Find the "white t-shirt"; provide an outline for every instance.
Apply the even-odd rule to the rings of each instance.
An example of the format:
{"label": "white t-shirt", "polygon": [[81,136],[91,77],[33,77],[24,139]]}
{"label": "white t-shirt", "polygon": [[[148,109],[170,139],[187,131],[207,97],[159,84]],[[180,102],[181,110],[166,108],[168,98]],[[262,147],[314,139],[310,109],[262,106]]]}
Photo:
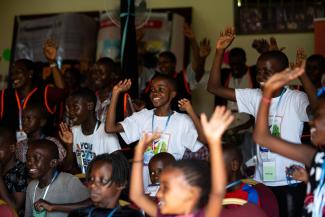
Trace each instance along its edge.
{"label": "white t-shirt", "polygon": [[158,130],[163,133],[169,135],[169,140],[168,145],[167,152],[172,154],[176,159],[181,159],[184,153],[186,148],[187,148],[193,152],[197,151],[204,145],[197,140],[198,136],[195,126],[191,119],[188,115],[179,113],[174,111],[169,120],[167,127],[165,128],[168,116],[154,116],[154,126],[152,130],[152,122],[154,111],[154,109],[150,110],[144,109],[129,116],[119,123],[123,126],[124,132],[121,132],[120,134],[126,143],[129,144],[138,140],[142,137],[144,132],[148,133],[153,131]]}
{"label": "white t-shirt", "polygon": [[[273,122],[278,128],[278,133],[280,133],[280,137],[285,140],[289,141],[293,143],[301,144],[301,138],[303,127],[303,122],[309,121],[307,116],[306,109],[309,104],[307,96],[304,92],[294,90],[286,89],[279,103],[280,96],[273,99],[270,106],[269,123],[270,128]],[[258,161],[254,179],[269,186],[278,186],[289,185],[286,176],[285,169],[293,164],[302,165],[297,162],[274,153],[269,154],[270,159],[275,162],[276,174],[276,181],[263,181],[263,169],[262,158],[259,145],[257,145],[257,157]],[[236,89],[235,91],[239,112],[244,112],[256,117],[262,96],[262,91],[259,89]]]}
{"label": "white t-shirt", "polygon": [[[72,127],[73,139],[73,150],[76,154],[79,167],[82,168],[83,174],[87,169],[88,165],[93,158],[97,155],[105,153],[111,153],[117,150],[121,150],[120,145],[116,134],[109,134],[105,132],[103,123],[101,123],[96,129],[93,134],[89,135],[84,135],[82,132],[81,125],[76,126]],[[81,157],[77,157],[81,154]],[[82,157],[82,162],[81,160]]]}

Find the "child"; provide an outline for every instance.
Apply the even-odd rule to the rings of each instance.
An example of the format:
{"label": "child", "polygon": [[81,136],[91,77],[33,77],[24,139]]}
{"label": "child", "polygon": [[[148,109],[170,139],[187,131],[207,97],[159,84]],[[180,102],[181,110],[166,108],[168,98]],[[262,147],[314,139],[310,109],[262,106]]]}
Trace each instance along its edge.
{"label": "child", "polygon": [[[304,194],[304,185],[299,182],[295,188],[290,187],[285,172],[287,167],[299,163],[269,151],[268,149],[258,145],[257,148],[257,164],[254,179],[270,187],[279,201],[284,200],[284,202],[279,203],[281,213],[280,216],[290,217],[294,210],[298,211],[302,205]],[[306,94],[302,92],[290,90],[291,89],[283,88],[276,92],[273,96],[271,123],[272,133],[282,138],[295,143],[301,143],[300,139],[304,122],[308,121],[307,113],[314,104],[310,105]],[[255,117],[257,116],[257,111],[262,93],[261,89],[238,89],[224,88],[220,82],[220,66],[224,51],[230,45],[234,38],[234,28],[228,28],[220,37],[217,42],[217,47],[215,60],[210,75],[208,86],[208,90],[217,95],[225,98],[229,100],[236,101],[238,105],[238,111],[247,113]],[[258,70],[257,79],[263,88],[265,81],[272,75],[287,68],[289,64],[286,55],[280,51],[269,51],[264,53],[258,58],[257,63]],[[309,98],[312,97],[309,93]]]}
{"label": "child", "polygon": [[299,145],[292,143],[271,135],[269,131],[268,118],[271,100],[273,101],[272,96],[276,92],[290,81],[301,75],[304,71],[304,67],[302,66],[291,71],[287,70],[281,72],[274,75],[268,79],[264,86],[263,96],[260,105],[257,117],[256,126],[254,133],[254,137],[257,142],[275,152],[304,164],[309,168],[310,168],[309,177],[307,188],[307,194],[305,200],[303,216],[324,216],[325,212],[324,207],[324,171],[324,152],[322,148],[325,139],[324,137],[325,133],[323,124],[324,120],[325,102],[323,95],[320,97],[314,114],[314,118],[311,122],[311,139],[316,148],[301,144]]}
{"label": "child", "polygon": [[86,187],[80,182],[78,178],[70,174],[62,172],[58,172],[56,168],[57,166],[59,155],[57,147],[52,141],[42,139],[38,140],[34,140],[29,146],[27,154],[27,166],[30,177],[34,180],[29,183],[26,194],[25,217],[37,216],[58,217],[63,217],[68,215],[62,212],[46,212],[46,210],[39,207],[34,203],[40,200],[45,200],[51,203],[73,203],[85,200],[89,197],[89,193]]}
{"label": "child", "polygon": [[90,162],[96,155],[104,153],[111,153],[120,149],[119,141],[115,134],[107,134],[104,130],[104,124],[96,118],[95,108],[96,102],[96,96],[91,90],[84,88],[71,94],[69,101],[69,109],[70,117],[72,117],[73,122],[78,124],[70,129],[66,124],[62,123],[60,125],[60,129],[59,136],[66,145],[67,149],[67,156],[65,164],[65,169],[74,173],[77,171],[76,165],[78,165],[84,175]]}
{"label": "child", "polygon": [[[145,162],[146,166],[152,156],[160,152],[167,152],[172,154],[177,160],[182,158],[187,149],[192,152],[196,152],[204,146],[198,140],[198,138],[203,138],[203,136],[199,136],[191,119],[187,115],[176,112],[171,109],[171,102],[176,95],[176,87],[174,80],[168,76],[158,75],[152,81],[150,97],[155,109],[150,110],[144,109],[138,112],[134,113],[123,121],[118,123],[115,122],[117,100],[120,94],[126,91],[131,87],[131,80],[125,80],[120,82],[114,86],[113,90],[111,103],[108,109],[105,130],[110,133],[115,133],[119,132],[123,139],[128,144],[139,140],[144,132],[153,132],[157,130],[161,131],[162,135],[158,141],[155,141],[155,144],[145,152]],[[145,181],[146,187],[150,177],[146,177]],[[145,172],[146,175],[149,172]]]}
{"label": "child", "polygon": [[22,122],[23,130],[27,137],[23,140],[17,143],[16,148],[16,155],[19,160],[25,163],[26,161],[26,155],[28,147],[28,141],[35,139],[39,139],[44,138],[53,141],[57,145],[59,152],[59,162],[62,162],[66,156],[66,149],[62,145],[56,138],[52,137],[48,137],[46,131],[45,133],[44,127],[47,122],[48,114],[46,110],[41,103],[35,102],[30,102],[23,111]]}
{"label": "child", "polygon": [[221,141],[222,134],[233,120],[233,116],[223,107],[217,107],[209,123],[206,116],[202,115],[202,121],[203,129],[209,145],[211,156],[211,180],[207,163],[206,161],[184,160],[179,161],[165,168],[160,177],[160,188],[157,195],[160,202],[158,206],[144,195],[143,189],[142,172],[143,154],[147,147],[155,139],[161,135],[155,134],[148,136],[146,133],[143,138],[136,146],[131,178],[130,199],[150,216],[165,216],[169,215],[178,216],[184,215],[195,216],[208,216],[214,217],[219,215],[225,187],[226,177],[222,154]]}
{"label": "child", "polygon": [[128,182],[129,174],[129,168],[127,159],[120,152],[116,152],[111,154],[103,154],[96,156],[90,164],[87,173],[88,187],[90,190],[90,197],[93,203],[93,205],[89,207],[75,210],[70,213],[69,216],[74,217],[90,217],[95,216],[102,217],[111,216],[109,217],[120,216],[131,217],[143,216],[140,212],[130,208],[127,206],[119,206],[119,199],[122,192],[126,187]]}
{"label": "child", "polygon": [[28,179],[27,170],[25,164],[15,158],[15,146],[16,142],[15,131],[7,127],[2,127],[1,125],[0,130],[0,185],[0,198],[4,200],[9,206],[16,210],[19,216],[23,216],[23,209],[25,202],[25,198],[27,186],[27,177]]}

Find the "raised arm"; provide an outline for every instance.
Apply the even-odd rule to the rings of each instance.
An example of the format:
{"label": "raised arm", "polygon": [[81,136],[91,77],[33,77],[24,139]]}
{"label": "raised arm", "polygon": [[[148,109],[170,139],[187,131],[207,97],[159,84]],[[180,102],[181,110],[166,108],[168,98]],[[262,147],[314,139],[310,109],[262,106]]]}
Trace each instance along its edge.
{"label": "raised arm", "polygon": [[288,69],[281,72],[275,74],[269,78],[265,84],[263,91],[263,97],[261,101],[257,117],[255,129],[253,135],[255,142],[270,149],[273,152],[277,153],[286,157],[303,163],[308,166],[310,165],[312,158],[315,154],[316,150],[311,147],[304,145],[299,145],[288,142],[278,137],[271,135],[269,128],[268,120],[270,104],[274,93],[285,85],[290,81],[295,79],[304,73],[304,68],[303,67],[299,68],[296,68],[290,71]]}
{"label": "raised arm", "polygon": [[155,139],[159,138],[159,134],[155,133],[150,135],[144,134],[144,137],[140,140],[135,149],[132,167],[131,179],[130,184],[130,194],[129,196],[132,201],[140,208],[146,213],[150,216],[155,217],[157,214],[157,205],[144,194],[143,181],[143,158],[144,152],[148,145],[152,144],[152,143]]}
{"label": "raised arm", "polygon": [[184,111],[188,112],[187,113],[191,118],[193,122],[198,133],[198,140],[204,144],[206,144],[206,140],[202,127],[199,117],[196,114],[192,106],[190,101],[189,100],[184,98],[178,101],[178,105],[180,109],[180,110]]}
{"label": "raised arm", "polygon": [[236,101],[235,92],[235,90],[231,88],[226,88],[221,82],[221,69],[224,53],[226,49],[230,46],[235,37],[235,32],[233,27],[229,28],[226,28],[225,31],[220,33],[220,37],[217,41],[216,50],[214,61],[211,69],[209,78],[208,83],[207,90],[213,94],[220,97],[227,99],[227,100]]}
{"label": "raised arm", "polygon": [[56,62],[57,52],[57,47],[58,47],[55,41],[50,39],[46,41],[43,46],[43,51],[44,55],[48,61],[48,62],[50,65],[51,70],[53,77],[55,86],[58,88],[64,88],[64,83],[61,72],[58,67]]}
{"label": "raised arm", "polygon": [[[310,110],[314,110],[316,106],[317,103],[316,88],[306,73],[303,73],[299,78],[308,97],[310,105],[310,107],[307,107],[307,114],[311,115],[310,114]],[[304,49],[300,48],[297,49],[296,58],[296,62],[294,67],[305,67],[306,54]]]}
{"label": "raised arm", "polygon": [[207,206],[205,208],[205,217],[214,217],[218,216],[221,211],[222,207],[222,201],[224,197],[226,182],[227,184],[226,174],[222,151],[222,136],[225,131],[234,119],[234,118],[231,114],[231,112],[224,107],[217,106],[215,110],[209,122],[208,122],[205,114],[201,114],[201,121],[203,128],[209,147],[210,152],[211,172],[211,190]]}
{"label": "raised arm", "polygon": [[116,122],[116,109],[118,100],[120,93],[126,92],[126,91],[130,89],[131,85],[131,81],[130,79],[126,79],[123,81],[121,81],[113,87],[111,101],[109,106],[107,110],[106,120],[105,125],[105,131],[108,133],[116,133],[123,132],[124,130],[121,124],[117,123]]}

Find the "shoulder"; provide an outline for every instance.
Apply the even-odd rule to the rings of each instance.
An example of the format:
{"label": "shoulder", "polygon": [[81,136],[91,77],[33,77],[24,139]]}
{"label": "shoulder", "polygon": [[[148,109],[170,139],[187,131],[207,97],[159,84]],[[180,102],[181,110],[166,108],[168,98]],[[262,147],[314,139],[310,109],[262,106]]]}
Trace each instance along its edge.
{"label": "shoulder", "polygon": [[298,90],[293,90],[289,88],[287,88],[286,93],[286,95],[287,97],[292,99],[296,101],[307,100],[308,100],[308,97],[306,93]]}
{"label": "shoulder", "polygon": [[126,118],[132,118],[130,119],[134,118],[137,118],[142,117],[140,118],[145,117],[152,116],[153,112],[153,109],[149,110],[145,108],[137,112],[135,112],[130,116]]}

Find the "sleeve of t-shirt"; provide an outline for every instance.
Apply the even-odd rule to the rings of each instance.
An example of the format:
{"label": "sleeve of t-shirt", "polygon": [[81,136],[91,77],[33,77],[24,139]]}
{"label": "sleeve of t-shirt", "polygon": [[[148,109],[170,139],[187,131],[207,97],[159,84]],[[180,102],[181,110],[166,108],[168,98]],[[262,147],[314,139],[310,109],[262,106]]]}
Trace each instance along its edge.
{"label": "sleeve of t-shirt", "polygon": [[195,89],[197,87],[198,83],[196,80],[196,72],[193,70],[192,65],[193,64],[189,64],[186,69],[186,72],[187,80],[189,84],[191,90]]}
{"label": "sleeve of t-shirt", "polygon": [[235,89],[235,94],[238,107],[238,112],[241,113],[246,113],[256,117],[256,112],[257,114],[256,107],[257,109],[256,104],[258,102],[257,97],[257,89],[252,89],[246,88],[248,89]]}
{"label": "sleeve of t-shirt", "polygon": [[82,201],[88,198],[89,198],[89,191],[86,187],[86,186],[82,184],[80,180],[76,177],[75,176],[71,176],[69,183],[68,181],[68,186],[66,186],[67,192],[68,190],[67,195],[70,195],[71,197],[71,203]]}
{"label": "sleeve of t-shirt", "polygon": [[149,112],[147,111],[149,110],[145,109],[134,113],[130,116],[126,118],[121,122],[118,122],[122,125],[124,132],[121,132],[120,134],[124,141],[128,144],[129,144],[136,141],[140,139],[142,132],[141,124],[143,124],[142,122],[145,120],[146,116],[145,114]]}
{"label": "sleeve of t-shirt", "polygon": [[308,108],[306,107],[310,104],[306,93],[299,91],[297,97],[295,97],[296,101],[296,106],[294,107],[298,115],[300,121],[304,122],[308,122],[309,120],[306,109]]}
{"label": "sleeve of t-shirt", "polygon": [[203,145],[196,139],[198,139],[198,135],[197,131],[193,122],[188,115],[184,115],[184,119],[182,123],[182,124],[184,128],[182,132],[183,134],[181,138],[182,139],[181,144],[182,144],[192,152],[195,152],[199,150]]}

